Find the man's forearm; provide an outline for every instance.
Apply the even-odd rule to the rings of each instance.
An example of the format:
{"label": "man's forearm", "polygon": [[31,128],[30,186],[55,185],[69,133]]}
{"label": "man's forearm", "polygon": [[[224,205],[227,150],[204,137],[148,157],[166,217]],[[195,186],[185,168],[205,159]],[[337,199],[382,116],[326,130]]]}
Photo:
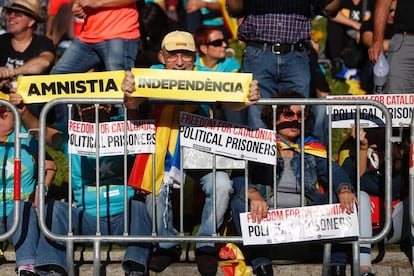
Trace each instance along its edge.
{"label": "man's forearm", "polygon": [[328,0],[326,1],[325,2],[325,11],[326,15],[331,16],[335,16],[339,10],[340,6],[341,0]]}
{"label": "man's forearm", "polygon": [[373,42],[382,42],[384,38],[384,34],[386,25],[386,19],[388,18],[389,10],[391,6],[391,1],[393,0],[380,0],[382,1],[377,1],[374,16],[374,27]]}
{"label": "man's forearm", "polygon": [[18,75],[28,75],[41,74],[47,72],[48,69],[53,65],[55,57],[53,53],[49,52],[44,52],[38,56],[28,61],[24,64],[21,66],[15,68],[15,74]]}
{"label": "man's forearm", "polygon": [[99,1],[93,0],[90,0],[82,2],[82,4],[78,3],[83,7],[87,7],[95,9],[98,8],[113,8],[126,7],[130,5],[139,1],[141,0],[103,0]]}

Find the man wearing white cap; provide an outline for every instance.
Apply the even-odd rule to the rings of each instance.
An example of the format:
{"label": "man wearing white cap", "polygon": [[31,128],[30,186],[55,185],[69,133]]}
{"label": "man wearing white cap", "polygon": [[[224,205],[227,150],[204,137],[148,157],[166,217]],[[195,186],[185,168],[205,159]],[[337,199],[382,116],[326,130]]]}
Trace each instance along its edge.
{"label": "man wearing white cap", "polygon": [[[174,168],[168,164],[174,164],[175,158],[170,154],[157,151],[155,159],[165,161],[161,166],[164,170],[157,169],[157,174],[161,171],[160,177],[156,177],[156,213],[157,233],[161,236],[177,235],[177,231],[173,225],[171,201],[172,188],[174,184],[180,184],[173,175]],[[175,31],[164,36],[159,54],[160,60],[164,65],[162,69],[183,70],[197,70],[194,66],[196,55],[196,48],[193,36],[189,32]],[[198,180],[206,196],[201,219],[201,225],[196,235],[203,236],[210,236],[218,229],[213,229],[213,180],[214,176],[210,169],[205,171],[187,172],[194,179]],[[216,198],[216,207],[217,213],[216,220],[218,228],[222,224],[232,191],[232,183],[227,172],[217,170],[216,175]],[[150,260],[149,268],[156,272],[160,272],[173,262],[180,260],[181,249],[177,243],[159,243]],[[217,261],[213,243],[197,243],[195,252],[199,271],[202,275],[216,275],[217,269]],[[134,75],[128,71],[122,85],[122,89],[125,95],[125,106],[133,113],[145,99],[141,98],[134,98],[130,95],[135,89]],[[163,112],[171,106],[175,106],[175,108],[205,116],[210,116],[210,105],[156,105],[152,104],[150,108],[155,109],[156,113]],[[250,84],[249,103],[241,103],[225,104],[226,108],[237,110],[255,103],[260,99],[257,80]],[[136,183],[137,178],[133,178],[133,171],[128,183],[138,189],[153,183]],[[171,114],[176,114],[171,120],[171,129],[177,128],[179,112]],[[164,141],[156,134],[156,146]],[[146,166],[139,162],[138,155],[134,166]],[[147,206],[151,206],[152,197],[147,196]],[[156,126],[161,125],[158,117],[156,117]]]}

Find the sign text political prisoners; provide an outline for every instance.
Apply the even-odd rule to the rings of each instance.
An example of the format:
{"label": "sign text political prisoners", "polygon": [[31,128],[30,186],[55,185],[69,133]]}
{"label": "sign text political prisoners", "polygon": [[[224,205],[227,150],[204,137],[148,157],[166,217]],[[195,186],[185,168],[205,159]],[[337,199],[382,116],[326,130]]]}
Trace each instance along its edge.
{"label": "sign text political prisoners", "polygon": [[[360,119],[361,127],[383,127],[385,124],[385,120],[381,110],[371,105],[363,105],[364,100],[375,100],[385,105],[388,109],[392,118],[392,127],[398,127],[410,125],[412,115],[414,110],[414,94],[372,94],[370,95],[362,95],[356,96],[348,95],[340,96],[336,95],[327,97],[327,99],[334,99],[357,100],[358,104],[362,104],[360,108]],[[340,106],[332,106],[332,126],[335,128],[349,128],[355,124],[356,114],[356,106],[350,105],[342,105]]]}
{"label": "sign text political prisoners", "polygon": [[318,240],[329,240],[346,238],[351,239],[359,236],[358,216],[356,212],[348,214],[341,209],[339,204],[322,205],[282,209],[268,210],[266,218],[262,220],[260,224],[253,223],[249,212],[240,214],[241,227],[243,240],[243,245],[274,244]]}
{"label": "sign text political prisoners", "polygon": [[99,123],[99,136],[97,136],[96,130],[96,125],[93,123],[83,122],[70,120],[68,125],[69,145],[69,153],[85,156],[96,155],[96,145],[99,144],[99,156],[106,156],[123,155],[125,151],[125,144],[127,147],[127,154],[152,153],[155,151],[155,129],[154,122],[150,120],[134,121],[126,121],[126,130],[124,121],[119,121]]}
{"label": "sign text political prisoners", "polygon": [[230,157],[240,159],[270,164],[275,164],[276,160],[276,155],[277,149],[275,132],[268,129],[251,129],[244,126],[232,124],[224,121],[212,119],[205,117],[181,111],[180,116],[180,140],[182,146],[193,148],[198,150]]}

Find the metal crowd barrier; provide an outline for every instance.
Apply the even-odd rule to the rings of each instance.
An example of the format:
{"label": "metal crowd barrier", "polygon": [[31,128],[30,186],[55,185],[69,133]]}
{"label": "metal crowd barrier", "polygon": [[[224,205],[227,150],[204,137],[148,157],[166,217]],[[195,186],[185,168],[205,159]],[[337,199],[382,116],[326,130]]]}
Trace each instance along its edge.
{"label": "metal crowd barrier", "polygon": [[[409,219],[411,227],[411,235],[414,236],[414,115],[413,113],[410,125],[410,146],[409,167]],[[412,247],[412,256],[414,256],[414,247]],[[414,265],[413,267],[414,270]],[[414,264],[414,260],[413,263]]]}
{"label": "metal crowd barrier", "polygon": [[[180,214],[181,222],[179,235],[172,237],[157,236],[153,222],[153,234],[144,236],[130,236],[127,231],[128,212],[127,198],[125,198],[125,223],[123,235],[101,235],[98,228],[96,235],[75,235],[71,232],[66,235],[56,235],[47,228],[44,218],[45,210],[45,189],[39,189],[39,226],[41,230],[49,239],[66,242],[67,248],[67,258],[69,270],[69,275],[74,275],[73,267],[74,257],[73,259],[74,243],[85,242],[92,243],[94,250],[94,275],[99,275],[100,267],[100,257],[101,243],[106,242],[114,243],[121,242],[176,242],[180,243],[187,242],[226,242],[241,243],[243,239],[239,236],[231,236],[221,237],[216,233],[211,236],[191,236],[183,234],[183,184],[180,188],[181,197],[180,202]],[[356,117],[357,141],[359,141],[360,115],[362,105],[374,106],[382,111],[385,122],[385,210],[385,221],[382,230],[376,235],[372,237],[361,237],[356,241],[351,242],[353,251],[353,275],[359,274],[359,243],[374,243],[384,239],[391,229],[391,138],[391,116],[387,108],[379,102],[370,100],[359,101],[355,100],[333,99],[261,99],[258,104],[265,105],[273,105],[274,110],[277,105],[300,105],[304,109],[305,105],[327,105],[328,115],[328,131],[329,137],[328,158],[332,159],[332,105],[351,106],[356,106]],[[90,99],[80,98],[74,99],[63,98],[51,101],[45,105],[40,114],[39,141],[39,185],[44,186],[45,180],[44,174],[45,154],[46,118],[49,111],[58,104],[67,104],[70,113],[73,104],[97,104],[118,104],[123,104],[123,99]],[[199,154],[205,164],[198,165],[185,158],[193,155],[190,149],[186,149],[187,153],[184,155],[183,168],[188,169],[195,169],[208,167],[214,171],[223,163],[218,156],[207,154]],[[330,243],[325,244],[322,274],[327,276],[330,258]],[[240,161],[230,161],[231,165],[224,168],[246,168],[246,160]],[[332,166],[329,164],[329,186],[330,202],[332,202]],[[304,194],[303,177],[301,190],[302,198]],[[126,163],[126,149],[123,156]],[[359,142],[356,147],[359,155]],[[69,192],[71,187],[71,182],[69,178]],[[69,194],[69,203],[72,199],[70,192]],[[228,164],[230,160],[226,160],[223,164]],[[358,180],[358,197],[360,184]],[[246,180],[249,174],[246,169]],[[125,176],[125,190],[127,185]],[[69,214],[69,221],[73,218]],[[302,123],[302,131],[305,128]],[[99,171],[96,178],[99,179]],[[301,163],[305,162],[302,157]],[[125,127],[125,136],[127,131]],[[69,162],[69,171],[71,167]],[[276,188],[276,182],[273,187]],[[358,154],[357,163],[359,158]]]}
{"label": "metal crowd barrier", "polygon": [[[12,227],[5,232],[0,234],[0,241],[4,241],[10,238],[14,234],[18,227],[20,219],[20,211],[21,189],[20,191],[21,183],[21,139],[27,138],[27,134],[21,133],[21,120],[20,115],[17,110],[15,106],[8,101],[0,99],[0,104],[6,107],[13,113],[14,119],[14,131],[15,135],[14,140],[14,192],[13,196],[14,200],[14,208],[13,214],[9,215],[14,217],[14,222]],[[3,191],[1,196],[7,196],[7,192]],[[3,190],[6,186],[5,180],[3,184]],[[2,202],[0,203],[3,204],[3,208],[6,208],[5,204]]]}

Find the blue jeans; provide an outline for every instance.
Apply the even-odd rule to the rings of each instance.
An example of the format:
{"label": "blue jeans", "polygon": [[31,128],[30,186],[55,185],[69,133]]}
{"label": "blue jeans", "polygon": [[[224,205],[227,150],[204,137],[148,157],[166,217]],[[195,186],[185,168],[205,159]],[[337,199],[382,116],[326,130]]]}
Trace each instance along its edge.
{"label": "blue jeans", "polygon": [[[172,188],[168,185],[163,184],[157,197],[156,198],[156,214],[157,234],[161,236],[168,236],[177,235],[178,231],[173,227],[173,217],[171,201]],[[196,236],[210,236],[214,233],[213,224],[213,218],[212,214],[213,210],[213,173],[211,172],[204,175],[200,178],[200,183],[206,196],[201,218],[201,224]],[[222,171],[217,171],[216,174],[216,208],[217,216],[216,214],[217,228],[221,225],[228,207],[232,190],[232,182],[228,174]],[[157,246],[161,248],[168,249],[178,244],[176,243],[161,243]],[[207,247],[205,246],[213,247],[215,243],[197,243],[195,248]],[[152,196],[147,196],[147,202],[148,208],[151,209]]]}
{"label": "blue jeans", "polygon": [[[52,241],[46,238],[44,234],[40,235],[36,261],[37,274],[43,275],[42,266],[51,265],[57,265],[67,270],[65,246],[65,242],[57,241]],[[46,205],[46,222],[51,232],[57,235],[68,235],[68,204],[64,202],[54,201]],[[151,235],[151,221],[144,203],[136,200],[130,200],[130,217],[138,221],[128,223],[130,228],[128,232],[131,235]],[[130,243],[127,248],[122,264],[123,268],[127,273],[130,270],[129,265],[136,263],[143,265],[146,269],[151,250],[151,245],[146,243]],[[77,208],[72,208],[72,229],[74,235],[96,235],[96,218]],[[120,213],[109,217],[100,217],[100,229],[102,235],[122,235],[124,232],[124,214]]]}
{"label": "blue jeans", "polygon": [[[233,217],[233,221],[237,235],[241,235],[240,214],[245,212],[245,200],[244,196],[245,184],[245,180],[244,176],[233,177],[233,186],[235,191],[235,195],[231,201],[231,205]],[[271,254],[272,250],[277,250],[277,245],[270,247],[267,244],[262,246],[252,246],[246,247],[246,258],[249,260],[253,270],[257,269],[259,266],[269,264],[271,261]],[[333,244],[331,255],[331,265],[345,265],[347,262],[346,246],[342,244]],[[316,205],[323,204],[328,202],[328,193],[322,195],[309,205]],[[258,185],[258,190],[261,194],[264,199],[266,190],[264,185]],[[333,199],[333,203],[338,203],[337,199],[334,195]]]}
{"label": "blue jeans", "polygon": [[[139,45],[139,39],[128,40],[124,39],[114,39],[108,40],[98,43],[87,43],[77,39],[75,39],[56,64],[52,67],[50,74],[83,73],[93,68],[98,65],[103,64],[106,71],[123,70],[128,70],[134,67],[136,57]],[[55,113],[56,121],[60,123],[67,123],[68,117],[66,105],[62,106],[56,106]]]}
{"label": "blue jeans", "polygon": [[[245,47],[242,72],[247,73],[253,73],[253,79],[258,80],[260,92],[262,98],[269,98],[275,95],[280,91],[289,89],[302,93],[307,99],[309,96],[311,74],[310,73],[309,60],[307,50],[290,52],[284,55],[278,55],[274,54],[270,51],[266,51],[249,45]],[[248,126],[255,128],[265,128],[265,124],[261,120],[261,116],[262,105],[253,105],[248,108],[248,113],[247,122]]]}
{"label": "blue jeans", "polygon": [[[37,217],[35,210],[31,203],[22,201],[20,208],[20,215],[19,213],[20,220],[16,232],[13,234],[11,239],[13,243],[15,249],[16,259],[16,268],[23,265],[35,265],[36,252],[39,236],[39,230],[38,226]],[[0,218],[0,232],[5,234],[6,230],[6,226],[4,223],[6,220],[7,228],[8,230],[12,227],[14,220],[14,208],[12,211],[8,217],[7,216],[5,221],[3,217]]]}

